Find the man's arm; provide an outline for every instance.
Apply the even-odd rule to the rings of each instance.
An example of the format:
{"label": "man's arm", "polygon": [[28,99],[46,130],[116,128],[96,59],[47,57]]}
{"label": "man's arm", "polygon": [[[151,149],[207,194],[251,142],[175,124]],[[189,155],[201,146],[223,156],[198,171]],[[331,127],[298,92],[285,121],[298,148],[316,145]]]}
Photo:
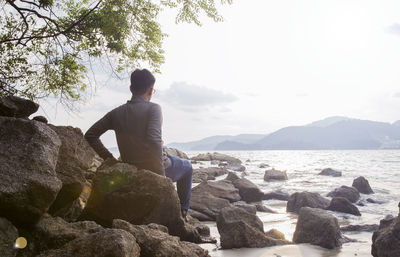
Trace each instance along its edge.
{"label": "man's arm", "polygon": [[100,139],[100,136],[106,132],[108,130],[112,129],[111,111],[110,113],[109,111],[103,118],[98,121],[91,127],[89,129],[85,134],[85,138],[98,155],[105,160],[109,158],[114,158],[112,154],[109,152],[107,148],[105,148]]}
{"label": "man's arm", "polygon": [[161,107],[158,105],[153,105],[150,110],[147,129],[147,136],[146,140],[151,148],[152,153],[154,154],[154,158],[153,158],[158,170],[154,172],[164,176],[164,170],[162,158],[162,120],[163,120],[162,116]]}

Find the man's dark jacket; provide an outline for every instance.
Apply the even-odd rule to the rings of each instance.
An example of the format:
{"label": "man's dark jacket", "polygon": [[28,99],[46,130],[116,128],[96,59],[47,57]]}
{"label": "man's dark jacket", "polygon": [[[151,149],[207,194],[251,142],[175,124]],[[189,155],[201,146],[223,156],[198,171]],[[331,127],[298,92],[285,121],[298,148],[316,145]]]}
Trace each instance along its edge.
{"label": "man's dark jacket", "polygon": [[162,123],[162,116],[161,107],[157,104],[148,101],[142,96],[133,96],[132,99],[125,104],[118,107],[108,113],[101,119],[94,124],[85,134],[85,138],[97,153],[104,159],[114,156],[104,147],[99,137],[108,130],[114,130],[116,135],[118,147],[120,152],[121,158],[123,162],[130,163],[136,166],[140,169],[147,169],[164,176],[164,170],[162,158],[162,133],[161,129]]}

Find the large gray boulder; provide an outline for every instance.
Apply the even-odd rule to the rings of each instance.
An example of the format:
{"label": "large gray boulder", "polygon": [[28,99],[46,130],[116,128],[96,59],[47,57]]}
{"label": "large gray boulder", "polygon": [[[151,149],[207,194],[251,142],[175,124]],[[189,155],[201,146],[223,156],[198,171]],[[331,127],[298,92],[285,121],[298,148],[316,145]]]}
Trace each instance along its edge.
{"label": "large gray boulder", "polygon": [[[216,197],[207,192],[203,191],[200,191],[193,194],[192,192],[192,194],[190,202],[190,208],[205,215],[211,219],[211,220],[215,220],[221,209],[225,207],[231,206],[228,200]],[[201,220],[207,220],[209,219],[203,217],[195,216],[197,218]]]}
{"label": "large gray boulder", "polygon": [[6,257],[12,257],[16,256],[17,252],[17,251],[14,246],[15,242],[18,237],[18,231],[16,227],[10,222],[7,219],[0,217],[0,250],[1,256]]}
{"label": "large gray boulder", "polygon": [[302,207],[307,207],[325,209],[329,206],[330,202],[330,201],[317,193],[305,192],[307,191],[303,192],[297,192],[291,195],[287,203],[287,212],[291,212],[298,213]]}
{"label": "large gray boulder", "polygon": [[389,222],[386,221],[382,222],[382,220],[378,231],[374,232],[372,238],[373,243],[372,244],[371,254],[375,257],[389,257],[400,256],[400,215]]}
{"label": "large gray boulder", "polygon": [[209,180],[215,180],[215,177],[221,176],[227,174],[228,172],[228,170],[224,168],[214,167],[210,167],[208,168],[204,168],[194,169],[193,172],[193,182],[196,183],[200,183]]}
{"label": "large gray boulder", "polygon": [[57,134],[61,140],[61,146],[59,151],[57,164],[56,168],[57,176],[62,182],[62,187],[56,199],[48,211],[53,215],[62,216],[66,214],[69,208],[75,200],[79,197],[86,182],[85,173],[91,166],[94,160],[96,154],[84,138],[81,129],[68,126],[59,126],[49,125]]}
{"label": "large gray boulder", "polygon": [[242,163],[240,159],[227,155],[215,152],[214,153],[210,153],[200,154],[196,156],[191,158],[191,160],[198,161],[210,161],[217,160],[215,161],[225,162],[229,164],[240,164]]}
{"label": "large gray boulder", "polygon": [[293,242],[298,243],[308,243],[320,246],[328,249],[332,249],[341,246],[341,238],[342,238],[339,225],[337,220],[334,216],[323,210],[315,208],[303,207],[300,211],[295,231],[293,238]]}
{"label": "large gray boulder", "polygon": [[266,170],[264,176],[264,180],[266,181],[283,180],[288,180],[287,174],[286,171],[282,171],[273,169],[269,170]]}
{"label": "large gray boulder", "polygon": [[258,186],[249,180],[245,178],[241,178],[237,179],[232,182],[235,188],[239,189],[239,194],[242,200],[248,202],[258,202],[262,200],[264,196],[264,193],[260,190]]}
{"label": "large gray boulder", "polygon": [[154,224],[144,225],[133,225],[123,220],[115,219],[112,224],[113,228],[121,229],[127,231],[135,237],[141,249],[140,256],[143,257],[163,256],[168,257],[168,256],[181,257],[191,256],[196,257],[209,257],[208,252],[197,245],[193,243],[182,241],[177,237],[169,235],[166,227],[163,228],[159,225]]}
{"label": "large gray boulder", "polygon": [[217,227],[220,235],[221,247],[225,249],[248,247],[252,248],[261,247],[265,247],[286,244],[287,242],[267,236],[264,232],[262,222],[257,216],[237,207],[227,207],[222,209],[217,218]]}
{"label": "large gray boulder", "polygon": [[29,100],[14,96],[9,96],[5,97],[0,97],[0,116],[3,116],[19,118],[28,118],[29,116],[37,111],[39,107],[39,105]]}
{"label": "large gray boulder", "polygon": [[36,257],[102,257],[140,257],[140,248],[135,239],[131,234],[124,230],[118,229],[103,229],[101,231],[82,236],[69,242],[61,247],[57,249],[48,250],[43,252]]}
{"label": "large gray boulder", "polygon": [[326,168],[322,170],[318,175],[330,176],[334,177],[338,177],[342,176],[342,172],[340,171],[335,170],[330,168]]}
{"label": "large gray boulder", "polygon": [[346,213],[351,214],[357,216],[361,216],[361,214],[357,207],[350,202],[347,198],[341,197],[335,197],[331,200],[330,204],[327,209],[333,211]]}
{"label": "large gray boulder", "polygon": [[374,192],[370,186],[370,185],[367,179],[366,179],[362,176],[359,177],[353,180],[352,187],[356,188],[360,193],[367,194],[373,194]]}
{"label": "large gray boulder", "polygon": [[44,214],[38,222],[32,227],[22,231],[23,236],[28,240],[28,246],[24,249],[20,249],[18,252],[18,256],[25,257],[35,256],[42,252],[52,249],[58,249],[62,247],[66,244],[75,239],[103,230],[104,228],[92,221],[86,221],[69,223],[59,217],[53,217],[48,214]]}
{"label": "large gray boulder", "polygon": [[14,118],[4,117],[0,117],[0,211],[1,215],[15,224],[34,224],[48,209],[55,199],[61,188],[62,183],[58,178],[55,171],[57,163],[59,149],[61,145],[61,141],[55,132],[46,125],[40,122]]}
{"label": "large gray boulder", "polygon": [[49,249],[57,249],[61,247],[67,243],[75,239],[97,232],[102,231],[104,228],[92,221],[85,221],[69,223],[59,217],[52,217],[49,215],[44,215],[38,222],[35,226],[33,232],[34,236],[34,240],[36,244],[37,251],[41,251]]}
{"label": "large gray boulder", "polygon": [[354,203],[357,202],[360,197],[360,195],[357,189],[353,187],[343,186],[339,187],[341,188],[337,188],[330,192],[327,196],[330,197],[342,197],[347,198],[350,202]]}
{"label": "large gray boulder", "polygon": [[116,163],[111,165],[103,165],[98,169],[94,178],[92,192],[88,200],[86,207],[79,219],[82,220],[93,220],[102,225],[110,226],[114,219],[122,219],[135,224],[142,224],[155,223],[167,226],[171,234],[178,236],[183,240],[198,242],[200,237],[195,228],[185,223],[181,215],[179,198],[172,182],[170,179],[147,170],[137,170],[135,166],[124,163]]}
{"label": "large gray boulder", "polygon": [[203,192],[207,192],[216,197],[226,199],[231,202],[240,201],[241,199],[240,195],[239,194],[239,189],[235,188],[231,181],[224,180],[213,182],[215,181],[209,181],[203,182],[196,186],[192,189],[192,196],[198,194],[202,194]]}

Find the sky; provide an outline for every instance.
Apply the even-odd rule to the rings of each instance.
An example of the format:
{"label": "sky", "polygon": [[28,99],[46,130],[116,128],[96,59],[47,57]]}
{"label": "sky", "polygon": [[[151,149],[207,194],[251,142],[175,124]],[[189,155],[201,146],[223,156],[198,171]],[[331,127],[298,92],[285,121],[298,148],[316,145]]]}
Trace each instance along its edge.
{"label": "sky", "polygon": [[[332,116],[343,116],[391,123],[400,119],[400,0],[234,0],[233,5],[223,5],[218,8],[225,22],[215,23],[203,15],[201,19],[203,25],[199,27],[193,24],[175,24],[175,11],[165,10],[159,18],[163,31],[168,34],[163,45],[166,61],[161,67],[161,74],[156,74],[156,92],[152,101],[161,104],[164,118],[163,129],[163,138],[166,143],[191,141],[214,135],[235,135],[243,133],[267,134],[286,126],[302,125]],[[100,82],[92,92],[92,96],[80,109],[79,113],[69,113],[59,104],[48,101],[41,104],[40,114],[46,115],[50,122],[57,125],[68,125],[80,127],[84,133],[91,125],[112,109],[126,102],[130,97],[128,77],[120,82],[104,74],[97,74],[96,80]],[[117,146],[113,132],[108,132],[101,138],[107,147]]]}

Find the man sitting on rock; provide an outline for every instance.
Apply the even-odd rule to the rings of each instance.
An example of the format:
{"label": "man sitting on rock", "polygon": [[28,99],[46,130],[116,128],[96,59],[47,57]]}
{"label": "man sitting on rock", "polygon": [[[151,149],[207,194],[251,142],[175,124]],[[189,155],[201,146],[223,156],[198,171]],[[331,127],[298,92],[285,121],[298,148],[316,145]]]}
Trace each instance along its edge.
{"label": "man sitting on rock", "polygon": [[116,135],[117,142],[122,162],[129,163],[134,165],[139,169],[146,169],[154,172],[160,175],[165,175],[177,183],[177,191],[180,199],[182,216],[186,219],[186,215],[189,208],[189,204],[191,195],[192,177],[193,170],[190,161],[173,156],[168,156],[163,149],[162,132],[162,115],[161,108],[158,104],[150,102],[154,91],[155,77],[146,69],[136,69],[131,75],[131,81],[130,90],[132,94],[131,100],[109,112],[92,126],[85,134],[85,138],[97,153],[105,160],[111,158],[115,160],[113,156],[104,146],[99,138],[104,133],[109,130],[114,130]]}

